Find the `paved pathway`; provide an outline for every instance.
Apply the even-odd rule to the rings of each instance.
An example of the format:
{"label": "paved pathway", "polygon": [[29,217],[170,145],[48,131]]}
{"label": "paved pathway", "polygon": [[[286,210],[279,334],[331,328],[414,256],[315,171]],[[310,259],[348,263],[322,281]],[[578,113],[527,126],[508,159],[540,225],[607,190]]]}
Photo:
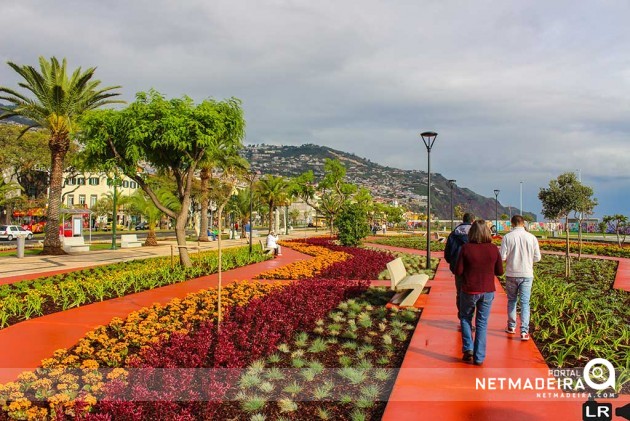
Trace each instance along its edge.
{"label": "paved pathway", "polygon": [[[50,275],[68,272],[80,269],[119,262],[171,255],[171,246],[174,245],[175,260],[179,258],[175,241],[160,241],[160,246],[125,249],[92,251],[84,253],[78,253],[60,256],[29,256],[19,259],[14,256],[6,256],[0,257],[0,285]],[[296,231],[289,235],[283,235],[279,238],[284,240],[288,239],[303,238],[323,234],[312,231]],[[238,240],[222,240],[222,246],[226,248],[231,247],[245,246],[249,243],[244,239]],[[188,242],[187,245],[194,247],[200,246],[208,250],[217,249],[218,241],[204,243]],[[258,244],[258,240],[265,237],[253,238],[253,244]],[[196,249],[191,249],[191,254],[195,253]]]}
{"label": "paved pathway", "polygon": [[[571,400],[539,397],[536,391],[526,390],[477,390],[477,381],[488,381],[494,378],[520,378],[535,382],[537,378],[548,379],[548,367],[533,341],[520,341],[519,336],[505,334],[507,296],[497,279],[495,297],[489,321],[488,334],[487,357],[482,368],[462,361],[461,336],[457,329],[458,321],[456,316],[454,279],[445,261],[441,260],[434,279],[426,285],[431,288],[429,294],[423,294],[415,306],[423,307],[423,312],[410,343],[383,417],[387,421],[395,421],[411,419],[438,419],[443,421],[476,420],[492,421],[497,420],[523,421],[538,420],[581,420],[584,398]],[[392,250],[424,255],[425,251],[367,244]],[[612,402],[614,407],[618,407],[630,401],[629,395]]]}

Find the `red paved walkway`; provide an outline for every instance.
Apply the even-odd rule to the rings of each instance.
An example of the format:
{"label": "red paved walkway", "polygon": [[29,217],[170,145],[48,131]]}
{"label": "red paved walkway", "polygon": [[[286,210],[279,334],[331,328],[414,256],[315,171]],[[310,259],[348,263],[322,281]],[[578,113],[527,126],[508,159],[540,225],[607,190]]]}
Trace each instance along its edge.
{"label": "red paved walkway", "polygon": [[[538,396],[536,391],[526,390],[477,390],[477,379],[487,382],[496,378],[529,379],[534,382],[536,378],[548,378],[548,368],[533,341],[522,342],[515,336],[505,334],[507,297],[498,281],[488,329],[487,357],[482,368],[461,361],[461,334],[457,331],[458,321],[456,315],[454,278],[448,268],[448,264],[442,259],[434,279],[427,284],[431,289],[429,294],[421,296],[420,303],[424,309],[409,346],[388,403],[383,420],[392,421],[419,419],[448,421],[473,420],[508,420],[513,421],[528,420],[582,420],[582,402],[586,399],[568,400]],[[425,255],[424,251],[369,244],[376,247]],[[621,406],[630,400],[627,396],[614,402],[613,407]]]}
{"label": "red paved walkway", "polygon": [[[192,292],[218,286],[218,273],[188,281],[77,308],[25,321],[1,330],[0,332],[0,367],[0,384],[14,380],[19,373],[39,366],[42,359],[50,357],[56,349],[71,347],[88,332],[100,325],[105,325],[114,317],[125,317],[132,312],[155,303],[166,303],[176,297],[182,298]],[[298,260],[307,260],[313,257],[285,248],[283,255],[271,260],[227,271],[222,274],[222,284],[226,285],[237,280],[248,280],[264,271],[276,268]]]}

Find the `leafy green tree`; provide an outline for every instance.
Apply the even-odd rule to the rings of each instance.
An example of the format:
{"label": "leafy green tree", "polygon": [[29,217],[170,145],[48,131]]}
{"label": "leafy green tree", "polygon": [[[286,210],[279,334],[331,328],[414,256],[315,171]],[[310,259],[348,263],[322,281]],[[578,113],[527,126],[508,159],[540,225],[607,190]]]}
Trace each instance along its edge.
{"label": "leafy green tree", "polygon": [[[260,200],[268,205],[269,219],[269,232],[274,231],[274,222],[273,213],[278,206],[282,206],[289,202],[290,192],[290,184],[284,178],[267,174],[262,177],[260,181],[257,184],[257,193]],[[279,227],[275,227],[276,231]]]}
{"label": "leafy green tree", "polygon": [[84,71],[78,68],[70,75],[66,72],[66,59],[60,63],[54,56],[48,61],[43,57],[39,57],[40,71],[29,65],[18,65],[9,61],[9,66],[25,80],[18,85],[31,93],[24,94],[6,87],[0,87],[0,99],[8,101],[12,106],[0,107],[4,113],[0,116],[0,120],[14,116],[20,116],[29,119],[32,123],[24,129],[23,133],[33,128],[44,128],[48,133],[48,146],[50,150],[51,162],[48,205],[44,244],[42,254],[47,255],[64,254],[58,232],[58,222],[60,218],[61,196],[66,155],[70,149],[72,135],[75,131],[78,120],[88,111],[109,104],[123,102],[110,99],[120,94],[112,91],[121,87],[115,86],[100,89],[100,81],[93,79],[95,68],[90,68]]}
{"label": "leafy green tree", "polygon": [[222,213],[229,201],[237,192],[236,185],[244,179],[248,168],[248,162],[237,155],[219,161],[220,167],[220,176],[210,180],[210,199],[217,203],[217,223],[219,235],[218,236],[218,319],[219,327],[222,320],[221,290],[222,284]]}
{"label": "leafy green tree", "polygon": [[[47,134],[42,130],[32,130],[21,135],[26,126],[15,124],[0,124],[0,131],[0,168],[3,168],[8,176],[16,181],[22,188],[22,193],[29,199],[43,199],[46,195],[48,187],[48,172],[50,168],[50,152]],[[72,147],[68,152],[69,156],[73,150]]]}
{"label": "leafy green tree", "polygon": [[510,217],[506,214],[504,213],[500,215],[500,220],[505,221],[507,221],[509,218]]}
{"label": "leafy green tree", "polygon": [[10,216],[14,208],[25,202],[22,196],[18,194],[22,188],[19,184],[12,182],[6,182],[0,173],[0,210],[4,211],[4,219],[3,223],[8,224]]}
{"label": "leafy green tree", "polygon": [[346,174],[346,170],[342,163],[338,160],[326,159],[324,163],[324,175],[321,181],[316,184],[313,172],[309,171],[295,178],[293,185],[293,192],[310,206],[314,208],[318,214],[323,215],[329,225],[331,234],[334,232],[334,221],[343,206],[357,191],[357,187],[354,185],[345,181]]}
{"label": "leafy green tree", "polygon": [[622,247],[622,243],[626,241],[625,240],[629,226],[628,217],[624,215],[620,214],[616,214],[612,215],[608,215],[603,217],[603,223],[607,226],[611,226],[616,235],[619,248]]}
{"label": "leafy green tree", "polygon": [[566,241],[565,264],[565,273],[568,278],[571,273],[570,248],[569,237],[569,226],[568,221],[570,213],[580,209],[584,209],[584,202],[591,199],[593,192],[592,188],[585,186],[577,180],[576,175],[572,172],[567,172],[550,181],[548,188],[541,188],[539,192],[538,196],[541,201],[543,214],[547,219],[556,220],[565,219]]}
{"label": "leafy green tree", "polygon": [[457,221],[462,220],[465,212],[464,208],[465,209],[463,204],[458,204],[454,206],[454,216]]}
{"label": "leafy green tree", "polygon": [[366,208],[356,203],[346,203],[342,208],[335,221],[338,231],[338,238],[342,245],[355,247],[360,245],[361,241],[369,235],[370,231]]}
{"label": "leafy green tree", "polygon": [[[200,177],[199,200],[201,209],[200,214],[201,221],[198,241],[206,242],[209,241],[208,234],[208,213],[210,205],[210,180],[213,176],[215,171],[222,166],[229,166],[229,162],[233,157],[237,156],[242,146],[241,143],[232,139],[224,139],[227,140],[217,144],[206,153],[204,158],[200,163]],[[240,132],[236,131],[233,133],[237,134]],[[238,130],[242,131],[242,127]]]}
{"label": "leafy green tree", "polygon": [[300,216],[300,212],[298,209],[294,208],[289,211],[289,218],[291,222],[290,222],[294,227],[298,225],[299,220]]}
{"label": "leafy green tree", "polygon": [[599,230],[602,234],[605,240],[608,226],[608,223],[602,221],[598,223],[598,228]]}
{"label": "leafy green tree", "polygon": [[574,210],[575,217],[578,221],[578,260],[581,260],[583,244],[582,225],[584,219],[593,214],[595,206],[598,204],[597,199],[591,197],[594,191],[589,187],[582,185],[578,187],[579,196],[577,197],[576,206]]}
{"label": "leafy green tree", "polygon": [[[122,170],[130,179],[134,180],[164,214],[176,221],[175,229],[177,242],[180,247],[180,263],[189,268],[192,264],[186,246],[186,226],[192,202],[192,190],[196,179],[195,175],[206,155],[217,155],[219,150],[236,151],[241,150],[245,124],[239,99],[232,98],[222,101],[206,100],[196,105],[191,98],[167,99],[155,90],[136,94],[136,101],[123,110],[94,111],[87,116],[83,124],[80,140],[84,145],[83,153],[85,161],[95,166],[108,161]],[[175,211],[162,202],[149,182],[149,174],[156,171],[175,179],[179,210]]]}

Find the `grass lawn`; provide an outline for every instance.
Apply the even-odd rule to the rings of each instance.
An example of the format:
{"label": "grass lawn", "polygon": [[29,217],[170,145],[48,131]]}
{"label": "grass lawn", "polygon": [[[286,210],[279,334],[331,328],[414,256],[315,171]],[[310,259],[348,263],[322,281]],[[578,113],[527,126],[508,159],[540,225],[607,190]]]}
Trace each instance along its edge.
{"label": "grass lawn", "polygon": [[[0,257],[18,256],[17,255],[17,249],[14,249],[10,250],[0,251]],[[24,253],[26,257],[27,256],[36,255],[40,254],[42,250],[40,249],[25,249]]]}

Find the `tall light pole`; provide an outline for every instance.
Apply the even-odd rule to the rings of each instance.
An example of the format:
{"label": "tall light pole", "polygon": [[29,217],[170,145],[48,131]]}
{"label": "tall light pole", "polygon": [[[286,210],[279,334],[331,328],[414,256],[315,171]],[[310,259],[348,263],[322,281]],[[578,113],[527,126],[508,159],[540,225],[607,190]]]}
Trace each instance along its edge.
{"label": "tall light pole", "polygon": [[495,222],[496,232],[498,235],[499,230],[498,219],[498,195],[500,191],[499,189],[495,189],[494,191],[495,197]]}
{"label": "tall light pole", "polygon": [[524,214],[523,205],[523,181],[520,181],[520,213],[523,217]]}
{"label": "tall light pole", "polygon": [[454,227],[454,215],[453,196],[454,186],[456,182],[456,180],[452,179],[448,180],[450,187],[450,200],[451,220],[451,231],[453,231]]}
{"label": "tall light pole", "polygon": [[426,265],[426,269],[431,269],[431,251],[430,247],[431,239],[430,237],[431,233],[431,176],[430,157],[430,153],[437,136],[437,132],[428,132],[430,131],[421,133],[421,137],[427,149],[428,163],[428,167],[427,174],[428,178],[427,185],[427,231],[427,248]]}
{"label": "tall light pole", "polygon": [[250,202],[249,227],[249,255],[251,258],[252,250],[252,245],[253,223],[253,184],[256,178],[261,172],[252,170],[249,175],[250,187]]}

